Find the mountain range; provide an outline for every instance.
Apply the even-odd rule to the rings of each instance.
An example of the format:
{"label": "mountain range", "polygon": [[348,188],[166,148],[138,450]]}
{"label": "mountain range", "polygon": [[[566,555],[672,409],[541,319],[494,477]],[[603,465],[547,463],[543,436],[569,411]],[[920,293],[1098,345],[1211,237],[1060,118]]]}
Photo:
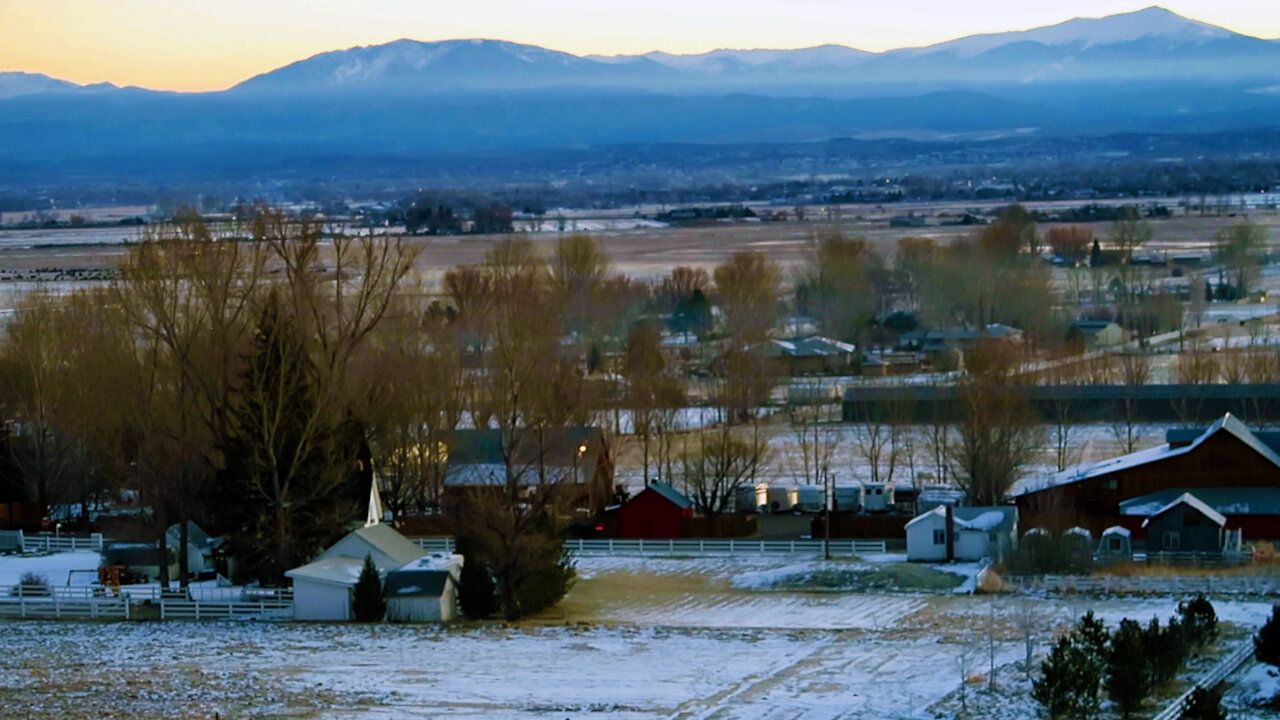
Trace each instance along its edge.
{"label": "mountain range", "polygon": [[1096,19],[1076,19],[1032,30],[971,36],[926,47],[872,53],[836,44],[793,50],[720,50],[694,55],[583,56],[497,40],[399,41],[326,52],[253,77],[219,93],[173,93],[102,84],[83,86],[27,72],[0,74],[0,176],[90,167],[105,169],[114,161],[147,157],[174,162],[272,158],[273,162],[377,152],[408,156],[639,142],[784,142],[846,137],[966,137],[1037,133],[1041,135],[1146,131],[1212,132],[1280,124],[1280,41],[1252,37],[1154,8]]}

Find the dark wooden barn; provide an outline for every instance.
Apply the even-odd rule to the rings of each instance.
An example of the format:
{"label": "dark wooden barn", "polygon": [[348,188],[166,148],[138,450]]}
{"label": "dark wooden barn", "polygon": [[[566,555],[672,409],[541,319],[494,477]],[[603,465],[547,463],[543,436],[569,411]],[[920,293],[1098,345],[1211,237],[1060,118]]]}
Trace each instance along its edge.
{"label": "dark wooden barn", "polygon": [[618,509],[619,535],[625,539],[666,539],[682,537],[684,520],[693,516],[693,503],[683,494],[668,485],[661,483],[652,483]]}
{"label": "dark wooden barn", "polygon": [[[1280,488],[1280,454],[1268,443],[1278,440],[1267,435],[1266,441],[1229,413],[1200,433],[1171,432],[1166,444],[1127,455],[1077,467],[1050,476],[1026,480],[1014,495],[1025,528],[1043,527],[1055,531],[1074,526],[1084,526],[1096,535],[1112,525],[1133,526],[1132,515],[1128,524],[1120,506],[1125,501],[1170,490],[1253,488]],[[1246,534],[1244,540],[1266,539]]]}
{"label": "dark wooden barn", "polygon": [[1147,551],[1173,552],[1218,553],[1223,549],[1224,529],[1226,518],[1189,493],[1185,493],[1150,516],[1144,523],[1147,533]]}

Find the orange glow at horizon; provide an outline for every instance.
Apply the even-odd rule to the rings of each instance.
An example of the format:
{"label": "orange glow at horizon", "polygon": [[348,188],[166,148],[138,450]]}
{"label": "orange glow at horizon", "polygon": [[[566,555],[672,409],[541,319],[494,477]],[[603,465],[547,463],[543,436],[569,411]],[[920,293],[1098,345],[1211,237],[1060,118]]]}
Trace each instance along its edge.
{"label": "orange glow at horizon", "polygon": [[[180,91],[221,90],[255,75],[326,51],[387,42],[403,37],[429,41],[456,38],[486,37],[538,45],[575,54],[637,54],[657,49],[678,53],[698,53],[722,47],[791,48],[836,43],[873,51],[929,44],[975,33],[1022,29],[1060,22],[1074,15],[1093,17],[1143,8],[1143,0],[1077,0],[1071,11],[1013,0],[983,0],[963,5],[944,0],[915,0],[889,8],[880,3],[839,0],[546,0],[535,5],[519,0],[473,0],[466,5],[438,0],[255,0],[0,0],[0,71],[36,72],[83,84],[104,82]],[[1280,37],[1280,11],[1273,0],[1186,0],[1169,8],[1186,16],[1259,37]]]}

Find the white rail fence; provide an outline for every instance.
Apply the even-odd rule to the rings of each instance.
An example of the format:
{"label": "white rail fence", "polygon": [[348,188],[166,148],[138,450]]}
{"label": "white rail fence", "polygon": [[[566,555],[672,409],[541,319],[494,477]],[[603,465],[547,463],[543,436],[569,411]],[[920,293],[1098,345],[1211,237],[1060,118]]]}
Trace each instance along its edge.
{"label": "white rail fence", "polygon": [[132,587],[124,586],[118,594],[100,586],[38,587],[20,586],[0,586],[0,617],[31,619],[117,619],[204,620],[257,619],[288,620],[295,616],[292,590],[258,590],[239,588],[192,588],[190,594],[179,591],[163,592],[156,586]]}
{"label": "white rail fence", "polygon": [[1180,716],[1186,701],[1197,688],[1212,688],[1224,680],[1255,652],[1251,638],[1224,658],[1208,672],[1196,681],[1188,689],[1161,712],[1153,717],[1152,720],[1174,720]]}
{"label": "white rail fence", "polygon": [[1004,582],[1021,591],[1035,590],[1064,593],[1095,594],[1182,594],[1201,593],[1219,595],[1256,595],[1261,596],[1280,595],[1280,575],[1200,576],[1063,576],[1047,575],[1043,576],[1014,576],[1002,578]]}
{"label": "white rail fence", "polygon": [[22,535],[23,552],[27,553],[42,552],[65,552],[81,550],[89,550],[101,552],[105,544],[109,544],[111,540],[105,540],[99,532],[86,536],[57,535],[41,533],[34,535]]}
{"label": "white rail fence", "polygon": [[[565,546],[573,553],[580,556],[687,556],[692,557],[801,554],[808,555],[824,555],[825,540],[690,539],[650,540],[596,539],[570,539]],[[841,556],[886,553],[885,541],[834,539],[830,541],[830,554]],[[415,543],[424,550],[432,552],[451,552],[455,549],[453,539],[448,537],[415,538]]]}

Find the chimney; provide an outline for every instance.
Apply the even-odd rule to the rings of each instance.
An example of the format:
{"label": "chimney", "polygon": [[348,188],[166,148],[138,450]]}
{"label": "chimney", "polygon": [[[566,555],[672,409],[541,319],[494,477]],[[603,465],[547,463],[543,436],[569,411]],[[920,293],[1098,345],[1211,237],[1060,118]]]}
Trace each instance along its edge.
{"label": "chimney", "polygon": [[945,508],[945,523],[946,545],[946,562],[954,562],[954,510],[952,505],[946,503]]}

